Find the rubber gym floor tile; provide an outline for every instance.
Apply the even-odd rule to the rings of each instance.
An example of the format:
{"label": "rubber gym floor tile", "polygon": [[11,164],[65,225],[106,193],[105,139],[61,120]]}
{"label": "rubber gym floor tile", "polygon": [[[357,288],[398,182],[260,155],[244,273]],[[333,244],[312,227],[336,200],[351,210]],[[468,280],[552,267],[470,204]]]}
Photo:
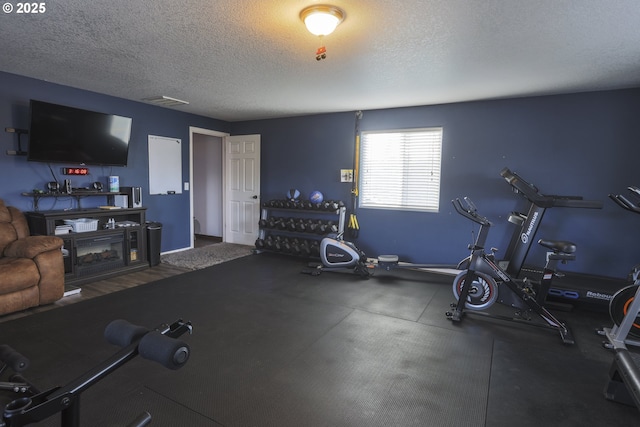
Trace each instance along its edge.
{"label": "rubber gym floor tile", "polygon": [[[283,425],[338,426],[476,426],[484,424],[491,346],[489,342],[478,340],[435,328],[428,328],[412,322],[356,311],[281,372],[272,380],[278,391],[271,400],[274,406],[281,408]],[[473,349],[473,358],[467,358],[470,345]],[[284,402],[296,409],[288,412]]]}
{"label": "rubber gym floor tile", "polygon": [[[306,426],[425,426],[476,426],[483,425],[487,398],[491,342],[481,340],[399,319],[356,311],[323,334],[315,334],[313,343],[286,358],[272,359],[260,349],[232,348],[220,341],[219,358],[211,354],[207,357],[194,357],[184,382],[169,390],[161,380],[148,382],[150,388],[164,395],[184,396],[188,389],[193,391],[189,404],[195,410],[227,426]],[[473,346],[473,357],[469,359],[469,345]]]}
{"label": "rubber gym floor tile", "polygon": [[559,346],[552,346],[549,350],[523,342],[517,344],[496,340],[491,371],[487,426],[504,427],[516,425],[521,427],[556,426],[568,427],[599,426],[627,426],[638,425],[638,409],[606,400],[603,393],[608,377],[610,363],[587,360],[582,357],[578,349]]}
{"label": "rubber gym floor tile", "polygon": [[365,281],[350,273],[324,273],[317,277],[299,274],[304,264],[295,258],[252,256],[4,323],[0,329],[0,343],[8,343],[33,360],[25,375],[42,388],[61,385],[100,362],[118,349],[103,340],[104,327],[112,320],[121,318],[149,328],[181,318],[193,321],[194,335],[181,337],[192,348],[189,363],[175,372],[138,357],[83,394],[82,415],[86,425],[125,425],[145,409],[153,413],[153,426],[199,426],[254,427],[459,426],[479,427],[526,426],[617,426],[637,424],[638,410],[608,401],[602,397],[613,355],[602,349],[593,326],[609,325],[605,316],[576,311],[561,314],[573,327],[577,344],[565,347],[556,333],[470,315],[455,326],[443,315],[452,299],[451,284],[427,279],[428,275],[414,272],[389,272]]}
{"label": "rubber gym floor tile", "polygon": [[374,275],[368,279],[363,279],[350,272],[331,272],[327,271],[318,276],[302,275],[298,278],[291,278],[286,285],[279,288],[276,292],[298,298],[337,304],[379,314],[408,320],[417,321],[437,290],[437,286],[428,282],[430,276],[417,272],[382,273]]}

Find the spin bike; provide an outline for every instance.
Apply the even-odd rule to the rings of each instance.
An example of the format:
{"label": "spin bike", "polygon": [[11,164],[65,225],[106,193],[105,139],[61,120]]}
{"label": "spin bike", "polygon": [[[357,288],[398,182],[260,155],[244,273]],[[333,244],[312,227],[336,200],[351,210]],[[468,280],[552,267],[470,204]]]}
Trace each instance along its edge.
{"label": "spin bike", "polygon": [[[607,337],[608,342],[605,343],[605,347],[617,350],[618,349],[626,348],[626,344],[640,347],[640,323],[637,319],[640,308],[640,265],[635,265],[629,274],[628,279],[632,284],[617,291],[609,303],[609,314],[614,324],[612,328],[604,328],[597,332]],[[631,194],[631,196],[625,196],[621,194],[609,194],[609,198],[622,208],[633,213],[640,214],[640,188],[631,186],[626,188]],[[634,337],[635,339],[628,338],[630,336]],[[634,200],[628,198],[632,197]]]}
{"label": "spin bike", "polygon": [[[615,353],[609,374],[610,377],[604,392],[606,399],[640,408],[640,373],[639,360],[628,350],[627,345],[640,346],[640,324],[637,319],[640,311],[640,265],[636,265],[629,274],[629,280],[634,283],[617,291],[611,300],[609,306],[609,313],[614,325],[610,328],[602,328],[596,332],[608,339],[603,344],[605,348],[613,349]],[[640,214],[640,188],[632,186],[627,188],[631,194],[633,201],[626,196],[610,194],[609,197],[621,207],[634,213]]]}
{"label": "spin bike", "polygon": [[[525,324],[557,331],[560,335],[564,344],[574,344],[574,339],[567,325],[559,320],[543,306],[559,262],[564,263],[575,259],[576,245],[570,242],[564,241],[539,240],[538,243],[549,250],[541,281],[537,283],[524,279],[515,279],[499,266],[495,258],[496,249],[492,248],[490,253],[486,253],[484,249],[491,222],[479,214],[476,207],[469,198],[464,198],[465,204],[458,198],[452,201],[455,210],[461,215],[479,225],[480,229],[474,243],[469,246],[471,256],[462,262],[466,268],[455,277],[453,284],[453,292],[457,302],[451,305],[454,310],[446,313],[447,318],[455,322],[460,322],[466,313],[482,315],[499,319],[525,323]],[[496,302],[516,309],[516,314],[512,317],[482,311],[492,306]],[[535,312],[544,322],[533,322],[531,317]]]}
{"label": "spin bike", "polygon": [[[10,393],[12,400],[4,408],[0,422],[0,427],[21,427],[44,420],[60,412],[61,427],[80,427],[80,395],[87,389],[138,355],[157,362],[170,369],[178,369],[185,365],[190,355],[190,349],[187,344],[176,339],[186,332],[192,333],[191,322],[185,322],[180,319],[170,325],[162,324],[152,331],[140,326],[133,325],[123,320],[115,320],[106,327],[104,335],[108,342],[122,348],[106,360],[68,384],[42,392],[22,376],[21,372],[28,368],[30,361],[8,345],[0,345],[0,375],[7,373],[6,381],[0,381],[0,391]],[[126,427],[140,427],[148,425],[151,421],[151,415],[145,411]]]}
{"label": "spin bike", "polygon": [[[628,279],[631,284],[618,290],[613,296],[609,304],[609,313],[614,325],[612,328],[603,328],[599,333],[607,337],[608,341],[604,347],[615,349],[624,348],[626,343],[635,346],[640,346],[640,323],[638,323],[636,318],[640,309],[640,265],[635,265],[629,274]],[[640,215],[640,188],[632,186],[627,188],[630,193],[630,197],[620,194],[610,194],[609,198],[624,209]],[[636,340],[628,338],[629,335],[636,338]]]}

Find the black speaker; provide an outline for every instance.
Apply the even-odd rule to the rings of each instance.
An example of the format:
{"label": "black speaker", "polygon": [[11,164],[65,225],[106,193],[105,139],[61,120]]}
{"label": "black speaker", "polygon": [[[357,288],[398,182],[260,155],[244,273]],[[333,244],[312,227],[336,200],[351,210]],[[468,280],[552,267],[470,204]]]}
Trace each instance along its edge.
{"label": "black speaker", "polygon": [[93,182],[92,184],[92,188],[97,191],[102,191],[103,189],[103,184],[100,182]]}
{"label": "black speaker", "polygon": [[126,194],[128,199],[128,207],[133,208],[142,207],[142,187],[129,187],[123,186],[125,187],[120,187],[120,191]]}
{"label": "black speaker", "polygon": [[48,192],[53,193],[59,192],[60,188],[60,186],[58,182],[52,181],[54,182],[48,182],[46,188]]}

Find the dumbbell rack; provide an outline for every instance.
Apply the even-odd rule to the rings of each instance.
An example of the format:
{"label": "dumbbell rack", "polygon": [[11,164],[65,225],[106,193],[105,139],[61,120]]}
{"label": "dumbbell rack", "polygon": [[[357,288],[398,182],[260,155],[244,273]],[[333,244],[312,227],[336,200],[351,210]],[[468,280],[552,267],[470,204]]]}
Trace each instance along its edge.
{"label": "dumbbell rack", "polygon": [[[253,253],[274,252],[310,258],[319,258],[319,246],[322,238],[330,234],[340,234],[344,232],[345,226],[346,209],[342,204],[334,209],[326,206],[307,206],[302,209],[298,203],[292,204],[282,199],[281,203],[267,203],[262,207],[259,228],[259,236]],[[274,212],[283,215],[277,217]]]}

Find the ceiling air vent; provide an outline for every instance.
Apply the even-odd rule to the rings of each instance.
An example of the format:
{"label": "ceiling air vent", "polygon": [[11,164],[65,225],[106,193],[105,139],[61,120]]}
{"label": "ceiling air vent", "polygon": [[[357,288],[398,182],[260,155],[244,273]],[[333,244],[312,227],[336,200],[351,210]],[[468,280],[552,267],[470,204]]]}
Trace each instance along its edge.
{"label": "ceiling air vent", "polygon": [[145,101],[157,105],[168,107],[187,105],[189,104],[189,102],[170,97],[166,96],[156,96],[158,97],[153,97],[142,99]]}

